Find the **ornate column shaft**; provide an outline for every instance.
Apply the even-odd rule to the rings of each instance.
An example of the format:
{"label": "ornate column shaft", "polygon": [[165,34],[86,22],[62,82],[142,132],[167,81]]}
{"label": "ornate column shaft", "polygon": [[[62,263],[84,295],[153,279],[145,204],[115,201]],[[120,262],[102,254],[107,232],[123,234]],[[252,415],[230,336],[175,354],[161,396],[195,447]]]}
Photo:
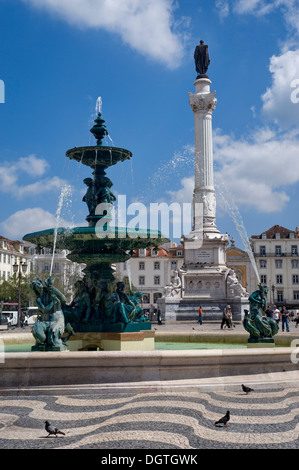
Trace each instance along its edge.
{"label": "ornate column shaft", "polygon": [[[214,185],[213,164],[212,122],[212,113],[215,108],[217,100],[215,97],[215,91],[210,92],[210,88],[211,82],[207,76],[206,77],[197,79],[194,84],[196,88],[196,94],[189,92],[189,102],[194,113],[195,123],[195,178],[193,198],[194,218],[194,231],[203,230],[204,233],[215,232],[219,233],[216,226],[216,201]],[[195,206],[197,202],[203,204],[203,221],[196,216]]]}

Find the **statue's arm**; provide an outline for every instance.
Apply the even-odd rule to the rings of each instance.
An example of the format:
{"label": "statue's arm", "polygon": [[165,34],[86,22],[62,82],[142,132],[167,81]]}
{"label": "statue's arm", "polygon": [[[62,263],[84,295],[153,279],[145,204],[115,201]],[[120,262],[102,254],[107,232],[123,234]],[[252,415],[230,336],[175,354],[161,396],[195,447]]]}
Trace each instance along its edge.
{"label": "statue's arm", "polygon": [[46,306],[43,304],[40,298],[37,298],[36,301],[38,305],[41,312],[45,314],[50,312],[54,305],[54,301],[52,301]]}
{"label": "statue's arm", "polygon": [[66,303],[67,300],[63,293],[61,293],[58,289],[53,286],[51,286],[51,291],[55,293],[55,294],[59,299],[60,300],[65,303]]}

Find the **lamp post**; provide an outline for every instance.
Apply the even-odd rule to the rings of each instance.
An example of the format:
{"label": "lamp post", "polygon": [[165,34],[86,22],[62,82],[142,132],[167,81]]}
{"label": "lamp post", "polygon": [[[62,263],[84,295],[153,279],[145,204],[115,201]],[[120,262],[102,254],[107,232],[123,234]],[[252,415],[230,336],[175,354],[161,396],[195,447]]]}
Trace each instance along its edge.
{"label": "lamp post", "polygon": [[274,295],[275,291],[275,287],[274,283],[271,287],[272,292],[273,306],[274,304]]}
{"label": "lamp post", "polygon": [[13,271],[16,275],[18,272],[18,319],[17,326],[20,327],[21,307],[21,284],[22,272],[24,275],[27,269],[27,265],[26,262],[18,264],[16,262],[13,266]]}

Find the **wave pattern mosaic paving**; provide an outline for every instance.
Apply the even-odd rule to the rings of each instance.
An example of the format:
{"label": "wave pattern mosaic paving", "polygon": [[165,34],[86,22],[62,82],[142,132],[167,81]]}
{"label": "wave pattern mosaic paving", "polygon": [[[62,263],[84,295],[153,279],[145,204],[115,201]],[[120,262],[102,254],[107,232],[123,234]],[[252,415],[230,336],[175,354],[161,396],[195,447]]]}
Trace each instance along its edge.
{"label": "wave pattern mosaic paving", "polygon": [[[192,392],[108,394],[89,394],[86,390],[84,395],[36,396],[1,397],[0,420],[0,448],[17,449],[29,448],[38,449],[92,449],[171,449],[276,448],[299,448],[299,388],[264,388],[247,394],[242,391],[240,384],[240,390],[209,392]],[[45,429],[46,420],[66,434],[49,437]],[[230,409],[230,420],[227,427],[216,427],[215,422],[225,414]]]}

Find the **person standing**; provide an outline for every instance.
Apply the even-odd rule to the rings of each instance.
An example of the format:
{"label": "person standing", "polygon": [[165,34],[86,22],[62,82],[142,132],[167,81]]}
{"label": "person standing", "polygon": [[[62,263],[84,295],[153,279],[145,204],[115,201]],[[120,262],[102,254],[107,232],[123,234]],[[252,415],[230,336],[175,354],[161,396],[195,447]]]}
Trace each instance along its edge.
{"label": "person standing", "polygon": [[274,305],[273,310],[272,318],[276,321],[277,324],[279,324],[280,318],[280,312],[276,305]]}
{"label": "person standing", "polygon": [[149,309],[149,315],[150,321],[153,321],[153,317],[155,312],[155,308],[153,304],[150,304]]}
{"label": "person standing", "polygon": [[202,316],[203,312],[202,307],[201,305],[198,310],[198,322],[201,326],[202,324]]}
{"label": "person standing", "polygon": [[289,332],[289,311],[287,310],[285,306],[283,306],[281,312],[280,317],[282,321],[282,330],[283,332],[286,326],[286,331]]}
{"label": "person standing", "polygon": [[266,317],[268,318],[272,318],[273,312],[270,306],[268,306],[265,312],[266,313]]}

